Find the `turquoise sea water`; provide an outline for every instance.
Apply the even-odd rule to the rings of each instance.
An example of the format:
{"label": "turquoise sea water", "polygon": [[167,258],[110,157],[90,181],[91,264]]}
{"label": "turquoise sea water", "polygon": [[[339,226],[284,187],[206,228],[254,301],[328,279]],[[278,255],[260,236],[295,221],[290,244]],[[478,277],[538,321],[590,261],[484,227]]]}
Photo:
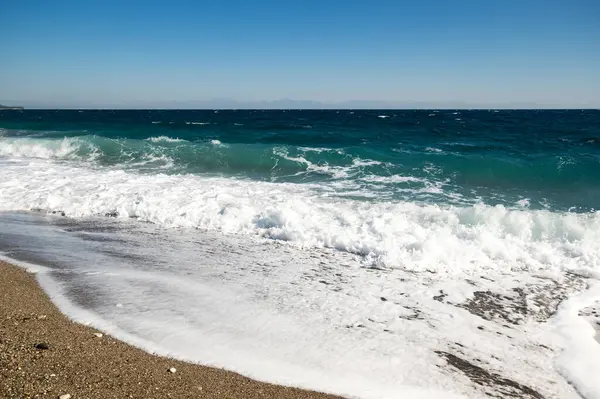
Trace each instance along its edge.
{"label": "turquoise sea water", "polygon": [[98,168],[115,168],[147,174],[189,174],[275,182],[320,185],[334,195],[367,201],[414,201],[418,203],[461,204],[478,203],[580,212],[589,212],[600,208],[600,111],[594,110],[433,110],[370,110],[310,111],[285,110],[175,111],[145,110],[127,111],[28,110],[24,111],[0,111],[0,156],[50,157],[63,162],[84,162]]}

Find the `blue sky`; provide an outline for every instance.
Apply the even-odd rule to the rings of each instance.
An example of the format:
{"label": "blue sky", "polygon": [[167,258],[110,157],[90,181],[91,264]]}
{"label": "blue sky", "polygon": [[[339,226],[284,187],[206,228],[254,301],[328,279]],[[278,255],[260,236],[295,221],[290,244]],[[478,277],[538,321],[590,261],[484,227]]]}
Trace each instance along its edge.
{"label": "blue sky", "polygon": [[285,106],[288,98],[333,103],[357,100],[356,104],[391,104],[401,106],[500,106],[600,107],[600,0],[412,1],[341,1],[335,0],[273,1],[92,1],[0,0],[0,101],[43,107],[180,107],[222,104],[253,104],[259,100]]}

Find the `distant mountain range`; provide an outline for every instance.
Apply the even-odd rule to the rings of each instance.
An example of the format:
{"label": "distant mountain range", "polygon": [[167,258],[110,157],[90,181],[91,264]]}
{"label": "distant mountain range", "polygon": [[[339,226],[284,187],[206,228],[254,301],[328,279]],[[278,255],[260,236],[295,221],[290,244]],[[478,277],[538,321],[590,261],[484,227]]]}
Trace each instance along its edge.
{"label": "distant mountain range", "polygon": [[5,106],[0,104],[0,110],[21,110],[25,109],[23,107],[15,106]]}

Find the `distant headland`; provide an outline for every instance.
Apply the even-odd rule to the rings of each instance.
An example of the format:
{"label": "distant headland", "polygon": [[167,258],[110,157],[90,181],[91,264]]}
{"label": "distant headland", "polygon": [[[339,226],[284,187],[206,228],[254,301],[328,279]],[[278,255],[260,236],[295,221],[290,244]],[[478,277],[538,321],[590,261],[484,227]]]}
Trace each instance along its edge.
{"label": "distant headland", "polygon": [[23,110],[24,108],[25,107],[15,106],[5,106],[0,104],[0,110]]}

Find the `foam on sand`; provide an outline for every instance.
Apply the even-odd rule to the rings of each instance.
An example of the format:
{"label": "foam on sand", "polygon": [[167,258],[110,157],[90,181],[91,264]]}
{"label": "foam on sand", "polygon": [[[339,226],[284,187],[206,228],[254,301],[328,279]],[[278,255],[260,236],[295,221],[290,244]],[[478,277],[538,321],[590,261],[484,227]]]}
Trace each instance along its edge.
{"label": "foam on sand", "polygon": [[[552,323],[547,322],[563,299],[584,288],[585,279],[579,276],[535,275],[521,271],[490,271],[481,276],[465,273],[450,275],[415,274],[401,269],[383,270],[366,268],[351,254],[327,249],[308,251],[264,239],[180,229],[176,235],[139,222],[98,218],[75,221],[63,217],[46,219],[30,214],[3,214],[0,226],[0,247],[10,248],[9,256],[48,265],[37,274],[44,288],[67,315],[154,353],[234,370],[254,378],[364,398],[416,398],[483,397],[487,394],[531,398],[577,398],[577,393],[557,368],[554,357],[570,345]],[[593,392],[599,385],[587,369],[570,368],[577,377],[568,380]],[[575,366],[580,358],[578,352],[563,352]],[[588,358],[579,363],[593,367]],[[559,357],[559,366],[568,363]]]}
{"label": "foam on sand", "polygon": [[593,286],[586,292],[578,296],[571,298],[563,303],[560,310],[554,319],[552,325],[564,341],[563,345],[564,349],[557,359],[559,369],[566,379],[576,387],[578,392],[586,399],[600,399],[600,382],[598,377],[600,370],[600,342],[596,341],[597,329],[580,314],[581,310],[588,306],[600,304],[600,283],[594,282]]}

